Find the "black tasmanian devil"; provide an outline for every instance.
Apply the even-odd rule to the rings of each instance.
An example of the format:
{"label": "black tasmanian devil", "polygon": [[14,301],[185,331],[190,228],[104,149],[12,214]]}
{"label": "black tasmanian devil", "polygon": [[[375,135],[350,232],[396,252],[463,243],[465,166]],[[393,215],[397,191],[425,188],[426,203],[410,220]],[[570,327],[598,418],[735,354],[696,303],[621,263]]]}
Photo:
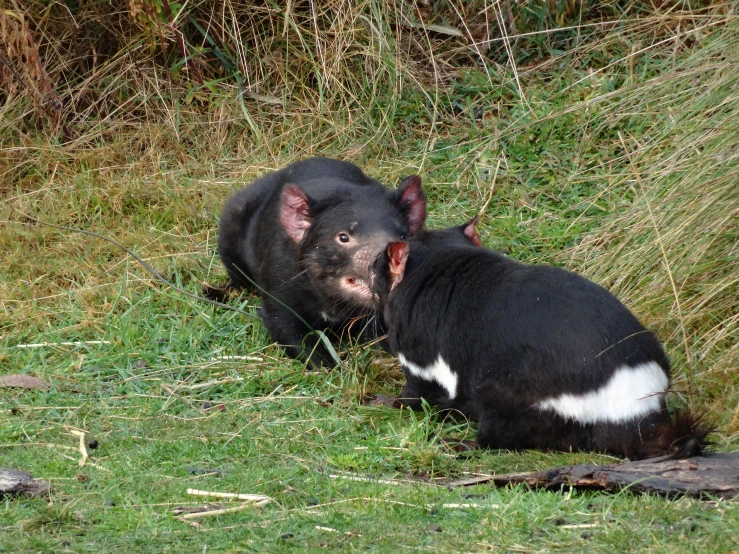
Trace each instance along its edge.
{"label": "black tasmanian devil", "polygon": [[399,358],[407,380],[399,400],[412,408],[420,408],[422,398],[445,409],[455,410],[478,422],[477,443],[486,448],[576,450],[601,451],[636,459],[659,455],[686,457],[701,452],[708,430],[698,418],[686,413],[669,416],[663,397],[670,383],[670,365],[659,341],[609,292],[581,276],[555,267],[526,265],[479,246],[474,220],[460,227],[419,233],[413,240],[391,242],[375,264],[374,290],[387,328],[390,348]]}
{"label": "black tasmanian devil", "polygon": [[310,359],[311,365],[333,365],[329,353],[309,330],[331,328],[337,330],[356,318],[371,312],[372,296],[369,280],[369,266],[389,242],[409,237],[422,227],[426,216],[426,206],[419,176],[408,177],[394,190],[388,189],[350,163],[328,158],[312,158],[294,163],[281,170],[266,175],[229,197],[222,212],[218,240],[219,254],[229,274],[231,287],[242,288],[255,283],[262,293],[263,301],[261,316],[274,340],[285,346],[290,356],[304,360]]}

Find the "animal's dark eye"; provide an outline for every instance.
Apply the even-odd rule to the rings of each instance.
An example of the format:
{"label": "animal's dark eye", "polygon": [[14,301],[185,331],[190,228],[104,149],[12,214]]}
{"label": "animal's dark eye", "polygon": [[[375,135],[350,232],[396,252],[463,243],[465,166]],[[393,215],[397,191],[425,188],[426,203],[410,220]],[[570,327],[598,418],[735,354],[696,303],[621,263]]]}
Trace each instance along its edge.
{"label": "animal's dark eye", "polygon": [[404,240],[406,236],[405,234],[401,234],[399,238],[400,240]]}
{"label": "animal's dark eye", "polygon": [[338,240],[343,243],[348,243],[350,239],[348,235],[345,233],[340,233],[338,236]]}

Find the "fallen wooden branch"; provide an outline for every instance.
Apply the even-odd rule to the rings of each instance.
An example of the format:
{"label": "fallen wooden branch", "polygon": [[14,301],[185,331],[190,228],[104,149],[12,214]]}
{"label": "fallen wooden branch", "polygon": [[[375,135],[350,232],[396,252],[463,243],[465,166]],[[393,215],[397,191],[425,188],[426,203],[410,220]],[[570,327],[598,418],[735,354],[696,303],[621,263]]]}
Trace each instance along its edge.
{"label": "fallen wooden branch", "polygon": [[445,480],[439,483],[440,484],[449,488],[464,487],[487,483],[495,480],[496,477],[492,475],[480,475],[461,479],[449,480]]}
{"label": "fallen wooden branch", "polygon": [[50,485],[47,481],[39,479],[33,479],[32,475],[28,473],[11,469],[0,469],[0,497],[25,495],[30,496],[41,496],[49,494],[51,489]]}
{"label": "fallen wooden branch", "polygon": [[563,487],[580,489],[614,491],[625,490],[635,493],[650,493],[670,497],[685,495],[701,498],[714,497],[728,499],[739,496],[739,452],[710,454],[679,460],[660,458],[599,466],[592,464],[565,466],[541,471],[491,475],[477,475],[460,479],[417,480],[413,479],[384,479],[345,474],[329,474],[330,478],[374,483],[382,485],[432,484],[449,488],[464,487],[489,483],[499,487],[515,484],[526,484],[535,489],[557,490]]}
{"label": "fallen wooden branch", "polygon": [[564,487],[572,487],[578,489],[616,491],[624,489],[636,493],[652,493],[670,497],[688,495],[698,498],[713,496],[728,499],[739,495],[739,453],[719,453],[679,460],[654,459],[599,466],[588,464],[562,467],[536,472],[495,475],[491,480],[496,486],[524,483],[534,488],[557,489]]}

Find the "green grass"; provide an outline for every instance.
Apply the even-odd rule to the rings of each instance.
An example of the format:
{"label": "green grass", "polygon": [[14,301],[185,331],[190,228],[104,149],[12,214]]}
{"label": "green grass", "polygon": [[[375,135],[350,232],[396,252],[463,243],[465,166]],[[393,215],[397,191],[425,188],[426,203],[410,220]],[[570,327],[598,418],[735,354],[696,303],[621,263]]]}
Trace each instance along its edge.
{"label": "green grass", "polygon": [[[735,549],[739,514],[733,504],[590,493],[530,492],[521,487],[499,491],[486,486],[452,490],[423,483],[398,486],[330,479],[332,472],[400,478],[419,474],[431,477],[461,476],[468,472],[500,472],[541,469],[556,465],[609,459],[590,455],[478,452],[459,456],[429,436],[464,437],[467,426],[445,424],[434,418],[357,405],[357,398],[346,392],[364,379],[360,372],[307,373],[262,351],[251,352],[266,362],[209,362],[207,343],[221,343],[216,334],[198,325],[161,345],[154,339],[146,352],[157,361],[137,369],[126,345],[78,350],[58,356],[40,351],[27,355],[24,365],[40,368],[71,364],[71,369],[53,371],[55,385],[51,391],[6,396],[3,429],[4,461],[50,479],[56,490],[51,505],[45,500],[11,500],[2,507],[3,548],[14,552],[37,549],[47,551],[191,551],[205,548],[217,551],[286,551],[298,547],[387,551],[392,545],[446,551],[504,549],[634,550],[673,551],[725,550]],[[197,530],[173,517],[173,509],[207,501],[186,495],[186,488],[267,494],[276,499],[276,504],[204,520]],[[84,428],[96,438],[100,447],[90,452],[94,466],[78,467],[77,438],[67,433],[67,428]],[[444,508],[447,503],[477,503],[475,508]],[[140,335],[147,335],[156,325],[138,325]],[[192,468],[221,472],[217,475],[193,474]],[[382,371],[371,365],[367,373],[382,377]],[[429,525],[440,525],[442,533],[428,531]],[[337,529],[338,534],[315,526]]]}
{"label": "green grass", "polygon": [[[170,88],[157,83],[150,65],[128,66],[117,75],[113,61],[100,70],[98,100],[68,120],[70,140],[16,98],[5,98],[0,131],[0,252],[0,374],[27,373],[49,381],[49,391],[0,390],[0,466],[26,470],[53,483],[52,499],[6,499],[0,507],[0,552],[278,552],[298,549],[383,552],[402,550],[468,551],[725,552],[738,550],[739,513],[735,503],[571,491],[533,492],[524,487],[448,489],[432,481],[475,473],[531,471],[576,463],[614,461],[606,456],[561,453],[455,452],[440,439],[474,438],[474,425],[444,420],[432,409],[416,414],[365,405],[367,397],[399,392],[403,377],[394,359],[366,345],[344,345],[342,367],[313,373],[281,355],[258,320],[202,304],[167,289],[111,243],[29,222],[16,209],[49,222],[82,228],[116,238],[188,291],[226,278],[215,253],[217,213],[229,192],[269,170],[314,153],[345,157],[392,186],[410,172],[423,175],[432,227],[458,223],[486,209],[480,229],[484,244],[531,263],[551,263],[577,270],[614,291],[664,341],[674,364],[673,406],[695,405],[717,423],[716,450],[734,451],[739,430],[739,235],[739,125],[739,31],[733,2],[724,9],[639,20],[584,37],[564,33],[550,43],[539,35],[518,41],[518,84],[502,49],[484,72],[437,36],[412,45],[439,49],[435,70],[393,43],[360,42],[370,71],[350,87],[353,66],[335,66],[338,44],[327,41],[319,83],[336,85],[319,90],[294,79],[284,96],[300,105],[286,109],[249,104],[250,123],[227,85],[200,99],[174,76]],[[174,516],[175,508],[230,502],[189,496],[187,489],[270,495],[274,504],[200,520],[198,528]],[[99,441],[82,468],[75,428]],[[329,477],[339,473],[419,482],[388,484]],[[245,295],[235,302],[255,315],[259,298]],[[295,20],[293,31],[309,40],[310,21]],[[124,95],[136,108],[108,112]],[[63,345],[75,341],[105,341],[99,344]]]}

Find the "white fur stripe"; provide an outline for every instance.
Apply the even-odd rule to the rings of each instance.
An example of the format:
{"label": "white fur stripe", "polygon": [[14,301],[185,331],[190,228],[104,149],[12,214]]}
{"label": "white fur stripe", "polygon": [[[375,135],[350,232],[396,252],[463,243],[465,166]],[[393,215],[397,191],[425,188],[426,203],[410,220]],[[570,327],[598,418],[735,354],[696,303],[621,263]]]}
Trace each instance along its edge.
{"label": "white fur stripe", "polygon": [[408,361],[403,354],[397,354],[401,365],[413,375],[427,381],[435,381],[447,391],[450,399],[454,399],[457,393],[458,375],[451,370],[449,366],[443,359],[440,354],[435,362],[427,367],[421,367]]}
{"label": "white fur stripe", "polygon": [[660,365],[654,361],[634,366],[623,366],[618,368],[606,384],[599,389],[583,394],[564,394],[538,402],[535,406],[542,410],[551,410],[563,417],[583,423],[610,422],[623,422],[659,409],[661,396],[669,385],[669,378]]}

